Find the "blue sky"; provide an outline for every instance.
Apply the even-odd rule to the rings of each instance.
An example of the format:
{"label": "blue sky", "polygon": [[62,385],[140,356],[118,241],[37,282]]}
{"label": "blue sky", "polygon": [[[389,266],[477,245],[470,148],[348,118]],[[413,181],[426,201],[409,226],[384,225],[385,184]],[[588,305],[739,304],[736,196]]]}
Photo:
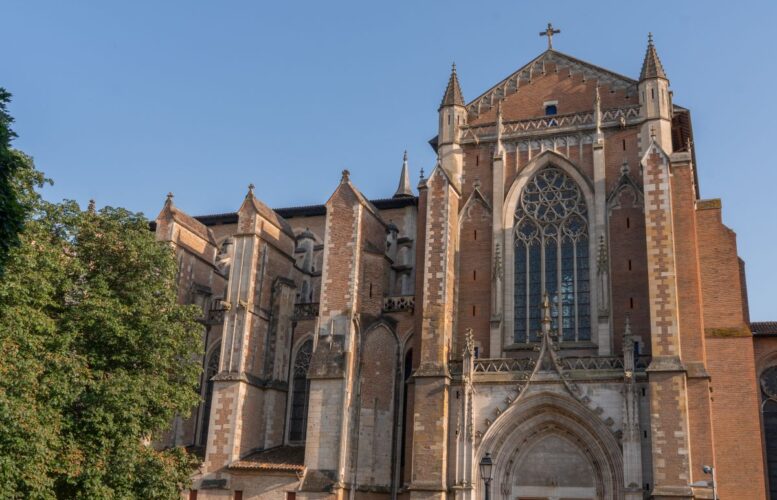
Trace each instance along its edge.
{"label": "blue sky", "polygon": [[353,182],[369,197],[389,197],[395,189],[404,148],[409,152],[412,176],[433,165],[434,155],[426,141],[436,134],[437,108],[454,59],[466,99],[474,97],[543,51],[546,41],[537,35],[550,20],[563,31],[554,40],[558,50],[633,77],[638,75],[648,32],[652,30],[677,103],[692,109],[702,197],[723,197],[724,221],[738,233],[740,253],[747,263],[752,319],[777,319],[773,248],[777,248],[776,169],[770,153],[776,136],[777,93],[772,90],[777,74],[777,41],[770,28],[777,16],[777,2],[663,1],[640,2],[608,1],[477,2],[445,1],[386,2],[132,1],[2,1],[0,84],[14,94],[11,110],[19,137],[14,145],[34,156],[38,166],[56,181],[45,197],[126,207],[154,217],[171,190],[179,207],[194,215],[236,210],[251,181],[259,197],[273,207],[322,203],[336,186],[343,168],[351,169]]}

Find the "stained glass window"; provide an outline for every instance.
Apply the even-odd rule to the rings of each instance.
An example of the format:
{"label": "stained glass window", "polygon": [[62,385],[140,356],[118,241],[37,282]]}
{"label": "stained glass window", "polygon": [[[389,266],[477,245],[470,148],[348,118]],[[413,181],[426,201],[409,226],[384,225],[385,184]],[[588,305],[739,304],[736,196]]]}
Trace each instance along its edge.
{"label": "stained glass window", "polygon": [[540,170],[527,184],[522,191],[515,213],[514,233],[515,249],[514,312],[514,339],[516,343],[537,342],[539,338],[541,312],[540,307],[543,294],[548,293],[551,308],[552,328],[559,332],[561,339],[565,341],[591,340],[588,228],[588,217],[585,199],[577,183],[562,170],[554,166],[547,166]]}
{"label": "stained glass window", "polygon": [[312,351],[312,340],[307,340],[298,350],[294,363],[292,375],[292,391],[291,410],[289,422],[289,441],[294,442],[304,442],[306,435],[307,415],[310,386],[310,382],[307,377]]}

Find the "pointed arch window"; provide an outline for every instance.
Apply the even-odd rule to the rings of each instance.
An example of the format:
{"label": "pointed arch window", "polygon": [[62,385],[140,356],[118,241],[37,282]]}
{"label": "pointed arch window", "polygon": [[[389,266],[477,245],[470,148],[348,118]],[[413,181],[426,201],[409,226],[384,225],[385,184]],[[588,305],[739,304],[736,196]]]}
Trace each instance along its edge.
{"label": "pointed arch window", "polygon": [[540,329],[540,307],[543,294],[547,292],[551,307],[552,326],[564,341],[586,341],[591,339],[588,215],[585,199],[577,183],[560,168],[550,165],[541,169],[528,182],[521,193],[514,216],[515,271],[514,282],[514,341],[518,343],[537,342]]}
{"label": "pointed arch window", "polygon": [[213,383],[212,378],[218,373],[220,358],[220,344],[217,344],[212,350],[205,367],[203,378],[205,390],[203,396],[203,401],[201,413],[201,424],[199,442],[201,446],[206,446],[209,428],[210,410],[211,412],[213,393]]}
{"label": "pointed arch window", "polygon": [[310,361],[312,353],[312,339],[308,339],[300,347],[297,352],[292,370],[292,391],[289,424],[289,441],[300,443],[305,441],[306,435],[308,404],[310,388],[310,382],[307,376],[310,365]]}

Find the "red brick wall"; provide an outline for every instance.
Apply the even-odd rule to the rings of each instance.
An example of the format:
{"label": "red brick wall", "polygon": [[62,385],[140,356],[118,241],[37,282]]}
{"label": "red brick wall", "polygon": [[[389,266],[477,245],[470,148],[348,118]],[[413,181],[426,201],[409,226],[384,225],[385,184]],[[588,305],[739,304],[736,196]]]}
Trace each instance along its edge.
{"label": "red brick wall", "polygon": [[744,322],[739,266],[734,233],[722,224],[719,201],[699,201],[697,213],[697,225],[703,297],[707,366],[711,376],[714,439],[717,470],[721,498],[765,498],[765,478],[762,455],[759,396],[757,387],[753,344],[749,329]]}

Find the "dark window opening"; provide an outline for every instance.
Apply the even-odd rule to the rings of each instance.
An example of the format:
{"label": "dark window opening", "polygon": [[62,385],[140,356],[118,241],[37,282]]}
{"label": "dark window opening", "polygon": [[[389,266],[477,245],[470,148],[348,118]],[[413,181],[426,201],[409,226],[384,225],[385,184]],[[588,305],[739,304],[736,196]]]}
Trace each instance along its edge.
{"label": "dark window opening", "polygon": [[409,382],[412,372],[412,349],[406,353],[404,363],[404,378],[402,416],[401,442],[399,455],[400,459],[399,484],[405,484],[405,467],[406,461],[405,456],[407,452],[406,446],[407,444],[408,422],[408,396]]}
{"label": "dark window opening", "polygon": [[631,271],[632,269],[632,261],[630,258],[628,261],[628,270]]}
{"label": "dark window opening", "polygon": [[545,105],[545,115],[548,116],[556,115],[557,113],[557,107],[555,104]]}
{"label": "dark window opening", "polygon": [[476,156],[476,161],[475,163],[477,167],[479,164],[479,152]]}
{"label": "dark window opening", "polygon": [[309,339],[299,348],[293,365],[292,384],[291,410],[289,422],[289,441],[294,442],[304,442],[306,435],[308,404],[310,388],[310,382],[307,377],[312,351],[312,339]]}
{"label": "dark window opening", "polygon": [[630,219],[628,216],[626,219],[626,227],[627,229],[630,228]]}
{"label": "dark window opening", "polygon": [[623,151],[626,151],[626,141],[624,138],[622,141],[622,147]]}
{"label": "dark window opening", "polygon": [[476,270],[473,270],[473,281],[476,281]]}
{"label": "dark window opening", "polygon": [[480,347],[476,346],[474,348],[474,356],[475,358],[479,358],[479,348]]}
{"label": "dark window opening", "polygon": [[203,396],[203,403],[202,405],[199,444],[206,447],[209,428],[209,423],[213,394],[213,381],[211,380],[218,372],[220,357],[220,345],[217,345],[212,351],[207,363],[204,374],[205,393]]}
{"label": "dark window opening", "polygon": [[477,230],[474,230],[474,232],[473,239],[476,240],[477,240]]}
{"label": "dark window opening", "polygon": [[373,294],[373,286],[371,282],[369,285],[369,298],[372,298]]}
{"label": "dark window opening", "polygon": [[634,300],[632,296],[630,299],[630,309],[634,309]]}
{"label": "dark window opening", "polygon": [[472,315],[473,317],[476,316],[476,307],[474,304],[472,307]]}

